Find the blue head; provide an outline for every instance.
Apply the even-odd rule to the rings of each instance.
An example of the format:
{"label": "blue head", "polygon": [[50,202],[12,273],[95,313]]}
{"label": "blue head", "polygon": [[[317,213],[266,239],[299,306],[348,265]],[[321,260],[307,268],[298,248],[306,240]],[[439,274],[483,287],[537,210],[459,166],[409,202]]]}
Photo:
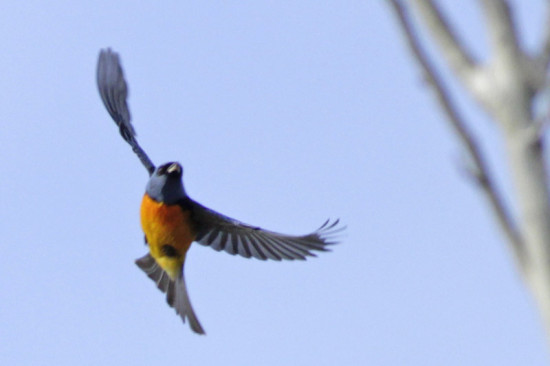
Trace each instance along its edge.
{"label": "blue head", "polygon": [[169,162],[156,168],[154,172],[151,176],[146,186],[146,193],[153,199],[158,202],[163,202],[167,204],[175,204],[181,199],[187,196],[184,189],[182,180],[183,170],[182,166],[176,162]]}

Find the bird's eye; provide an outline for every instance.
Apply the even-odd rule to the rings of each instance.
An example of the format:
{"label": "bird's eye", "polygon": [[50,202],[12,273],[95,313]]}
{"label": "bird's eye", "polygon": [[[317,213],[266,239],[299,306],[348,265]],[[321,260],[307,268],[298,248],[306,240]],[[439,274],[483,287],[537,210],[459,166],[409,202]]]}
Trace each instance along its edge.
{"label": "bird's eye", "polygon": [[158,176],[161,176],[166,174],[167,167],[166,166],[162,166],[158,168],[157,173]]}

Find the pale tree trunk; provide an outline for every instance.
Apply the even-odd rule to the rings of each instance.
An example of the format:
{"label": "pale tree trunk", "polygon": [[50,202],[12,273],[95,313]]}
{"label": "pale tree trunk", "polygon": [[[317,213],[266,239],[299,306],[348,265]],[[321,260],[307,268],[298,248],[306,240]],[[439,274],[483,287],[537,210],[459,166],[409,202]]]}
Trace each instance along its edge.
{"label": "pale tree trunk", "polygon": [[[550,105],[550,97],[542,105],[542,113],[533,113],[535,100],[549,91],[547,68],[550,61],[550,9],[539,51],[535,54],[528,54],[522,47],[517,35],[513,12],[507,0],[479,0],[480,9],[484,15],[488,38],[491,46],[490,55],[487,60],[477,60],[462,43],[438,4],[430,0],[389,0],[391,8],[395,14],[409,47],[448,118],[449,123],[464,146],[469,161],[465,162],[466,169],[484,193],[509,246],[523,280],[532,293],[541,314],[548,340],[550,345],[550,205],[547,170],[547,164],[544,154],[545,145],[542,136],[548,124]],[[507,207],[489,166],[486,162],[479,143],[451,97],[446,84],[427,54],[417,30],[417,26],[423,26],[432,41],[436,43],[441,57],[468,93],[487,113],[502,132],[508,165],[514,188],[512,199],[518,212],[513,212]]]}

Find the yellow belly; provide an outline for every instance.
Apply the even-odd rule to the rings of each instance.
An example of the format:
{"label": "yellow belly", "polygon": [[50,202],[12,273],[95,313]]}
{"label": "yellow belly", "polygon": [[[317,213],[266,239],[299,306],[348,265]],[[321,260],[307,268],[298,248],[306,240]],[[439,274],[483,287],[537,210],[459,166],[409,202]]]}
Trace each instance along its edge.
{"label": "yellow belly", "polygon": [[[140,213],[141,215],[141,224],[147,240],[151,254],[162,268],[174,279],[180,274],[185,259],[185,255],[195,237],[189,217],[189,212],[183,211],[179,205],[167,205],[155,201],[145,194],[142,201]],[[167,256],[165,245],[175,248],[176,254],[170,252]]]}

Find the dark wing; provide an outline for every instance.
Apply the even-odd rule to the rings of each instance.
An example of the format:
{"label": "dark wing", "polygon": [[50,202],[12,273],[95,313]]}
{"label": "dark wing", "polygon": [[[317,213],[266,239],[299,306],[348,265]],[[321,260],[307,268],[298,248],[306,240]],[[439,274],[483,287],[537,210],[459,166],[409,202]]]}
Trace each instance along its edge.
{"label": "dark wing", "polygon": [[97,67],[97,84],[101,98],[108,112],[119,128],[120,133],[124,140],[129,144],[151,176],[156,168],[145,152],[140,146],[135,138],[136,134],[131,122],[131,117],[127,103],[128,89],[120,62],[118,54],[108,49],[100,50]]}
{"label": "dark wing", "polygon": [[337,244],[333,237],[346,227],[338,227],[339,220],[332,222],[328,220],[317,230],[309,234],[301,236],[294,236],[277,233],[248,225],[213,211],[188,198],[181,203],[184,209],[191,209],[193,220],[196,226],[197,233],[195,241],[202,245],[209,246],[218,251],[224,250],[233,255],[238,254],[247,258],[252,257],[263,260],[269,259],[278,260],[305,260],[307,256],[316,256],[312,251],[328,251],[327,246]]}

